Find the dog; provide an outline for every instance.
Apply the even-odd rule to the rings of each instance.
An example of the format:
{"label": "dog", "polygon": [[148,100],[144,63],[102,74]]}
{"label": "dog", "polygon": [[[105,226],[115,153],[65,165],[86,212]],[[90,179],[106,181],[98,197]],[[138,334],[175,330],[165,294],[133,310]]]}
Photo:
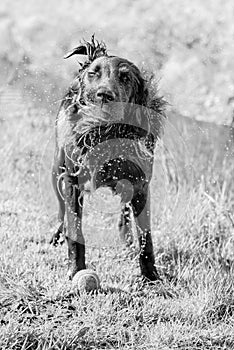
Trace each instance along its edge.
{"label": "dog", "polygon": [[98,42],[93,35],[90,41],[84,41],[77,47],[67,54],[65,59],[75,55],[85,55],[88,59],[81,66],[78,73],[62,101],[55,123],[55,133],[56,143],[52,173],[52,182],[59,204],[59,211],[58,216],[59,226],[52,238],[51,243],[57,245],[61,234],[64,230],[68,246],[69,278],[72,279],[76,272],[86,268],[85,259],[85,242],[82,230],[82,211],[85,184],[89,182],[94,190],[102,186],[108,186],[116,193],[121,194],[122,210],[119,225],[120,235],[127,238],[130,228],[130,214],[132,210],[136,223],[140,248],[139,258],[141,273],[144,279],[152,281],[159,279],[155,264],[150,225],[150,200],[149,185],[152,173],[154,150],[163,128],[163,122],[165,115],[165,102],[163,98],[158,96],[157,89],[152,82],[152,78],[146,79],[141,71],[131,62],[126,59],[107,54],[106,45],[102,42]]}

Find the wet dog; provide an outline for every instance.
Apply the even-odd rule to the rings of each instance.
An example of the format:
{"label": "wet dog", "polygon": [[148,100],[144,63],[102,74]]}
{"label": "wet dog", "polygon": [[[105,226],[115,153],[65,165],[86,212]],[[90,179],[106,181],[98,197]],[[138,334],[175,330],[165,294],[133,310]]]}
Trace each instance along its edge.
{"label": "wet dog", "polygon": [[132,62],[116,56],[108,55],[105,44],[96,41],[93,36],[90,42],[85,41],[64,57],[67,58],[73,55],[87,55],[87,60],[82,65],[76,77],[63,100],[56,121],[56,145],[52,175],[53,185],[59,204],[59,227],[52,239],[54,245],[58,244],[60,233],[64,230],[68,246],[69,268],[69,275],[71,279],[77,271],[86,268],[85,259],[85,243],[82,231],[82,216],[83,196],[85,183],[90,182],[93,190],[103,186],[108,186],[115,192],[121,195],[123,207],[119,224],[120,233],[122,237],[127,236],[130,229],[130,210],[132,210],[136,223],[140,247],[140,265],[142,276],[152,281],[158,279],[158,274],[156,270],[150,226],[150,203],[149,184],[151,179],[154,155],[154,149],[161,132],[164,118],[164,100],[157,95],[157,87],[153,84],[151,79],[147,80],[140,71]]}

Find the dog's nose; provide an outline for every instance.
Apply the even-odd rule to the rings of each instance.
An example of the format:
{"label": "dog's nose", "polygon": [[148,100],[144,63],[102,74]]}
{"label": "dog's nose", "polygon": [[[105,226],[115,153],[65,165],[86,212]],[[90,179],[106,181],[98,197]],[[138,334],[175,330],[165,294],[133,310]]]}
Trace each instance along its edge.
{"label": "dog's nose", "polygon": [[106,88],[99,88],[97,91],[96,95],[97,99],[103,101],[101,102],[107,103],[115,100],[115,96],[113,92],[110,90]]}

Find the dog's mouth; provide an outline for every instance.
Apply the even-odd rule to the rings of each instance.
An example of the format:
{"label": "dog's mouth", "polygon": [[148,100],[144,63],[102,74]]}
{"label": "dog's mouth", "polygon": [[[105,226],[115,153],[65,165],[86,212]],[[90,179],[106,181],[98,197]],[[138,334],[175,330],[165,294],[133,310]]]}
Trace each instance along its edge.
{"label": "dog's mouth", "polygon": [[82,106],[89,108],[90,113],[94,115],[94,119],[99,116],[104,120],[108,121],[121,120],[123,119],[124,111],[124,107],[121,102],[111,101],[107,102],[106,100],[96,101],[98,100],[87,100],[86,103]]}
{"label": "dog's mouth", "polygon": [[116,108],[116,104],[115,106],[114,102],[105,102],[104,100],[102,101],[100,102],[102,103],[98,103],[98,105],[100,108],[102,112],[103,113],[109,115],[111,115]]}

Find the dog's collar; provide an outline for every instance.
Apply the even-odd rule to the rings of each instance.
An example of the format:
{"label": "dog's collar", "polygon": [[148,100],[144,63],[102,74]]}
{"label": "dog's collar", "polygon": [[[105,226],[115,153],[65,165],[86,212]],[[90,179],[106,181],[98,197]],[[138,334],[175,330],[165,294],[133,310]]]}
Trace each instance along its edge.
{"label": "dog's collar", "polygon": [[89,132],[78,136],[76,140],[76,146],[82,150],[82,155],[84,155],[89,149],[93,148],[100,143],[112,139],[123,139],[123,138],[136,141],[141,140],[143,141],[148,151],[153,154],[154,149],[156,140],[153,134],[148,132],[142,128],[133,125],[121,123],[114,123],[110,124],[107,124],[92,128]]}

